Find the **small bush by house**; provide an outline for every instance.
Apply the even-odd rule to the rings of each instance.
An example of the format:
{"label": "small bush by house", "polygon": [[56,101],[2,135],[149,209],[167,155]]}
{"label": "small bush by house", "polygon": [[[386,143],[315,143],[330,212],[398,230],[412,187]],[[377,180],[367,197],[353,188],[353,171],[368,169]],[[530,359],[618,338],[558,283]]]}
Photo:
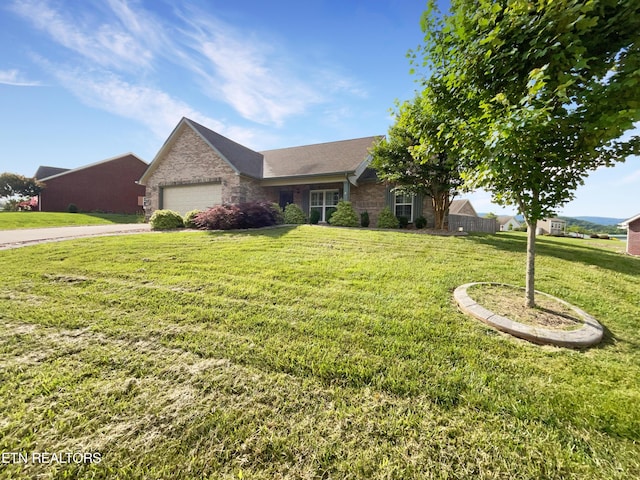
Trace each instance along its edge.
{"label": "small bush by house", "polygon": [[360,213],[360,222],[361,226],[365,228],[369,227],[370,221],[369,214],[367,211]]}
{"label": "small bush by house", "polygon": [[311,209],[309,220],[311,224],[315,224],[314,225],[319,223],[321,216],[320,212],[317,210],[313,209],[312,211]]}
{"label": "small bush by house", "polygon": [[353,227],[359,226],[359,223],[357,214],[353,208],[351,202],[341,200],[338,202],[336,210],[329,219],[329,223],[334,226]]}
{"label": "small bush by house", "polygon": [[167,230],[180,228],[184,227],[184,220],[180,214],[171,210],[156,210],[150,218],[149,222],[153,230]]}
{"label": "small bush by house", "polygon": [[79,211],[79,210],[76,204],[72,203],[70,203],[67,207],[67,212],[70,213],[78,213]]}
{"label": "small bush by house", "polygon": [[306,218],[301,208],[297,205],[292,203],[287,205],[284,210],[284,224],[303,224],[306,222]]}
{"label": "small bush by house", "polygon": [[391,209],[388,206],[383,209],[379,215],[377,227],[380,228],[388,228],[392,229],[399,228],[399,221],[397,217],[392,213]]}
{"label": "small bush by house", "polygon": [[195,222],[195,218],[201,213],[201,210],[192,210],[186,213],[184,217],[184,226],[187,228],[197,228],[197,226]]}
{"label": "small bush by house", "polygon": [[425,217],[421,216],[414,220],[414,225],[416,228],[417,229],[422,229],[426,227],[427,223],[427,221]]}

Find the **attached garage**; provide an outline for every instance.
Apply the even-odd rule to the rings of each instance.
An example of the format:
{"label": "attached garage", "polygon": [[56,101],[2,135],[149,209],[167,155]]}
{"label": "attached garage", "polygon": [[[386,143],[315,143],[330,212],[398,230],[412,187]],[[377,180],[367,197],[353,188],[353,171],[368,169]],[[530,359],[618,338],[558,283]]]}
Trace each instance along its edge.
{"label": "attached garage", "polygon": [[168,186],[162,187],[162,195],[161,208],[175,211],[183,215],[192,210],[205,210],[211,207],[222,203],[221,183],[208,183],[206,184],[195,184]]}

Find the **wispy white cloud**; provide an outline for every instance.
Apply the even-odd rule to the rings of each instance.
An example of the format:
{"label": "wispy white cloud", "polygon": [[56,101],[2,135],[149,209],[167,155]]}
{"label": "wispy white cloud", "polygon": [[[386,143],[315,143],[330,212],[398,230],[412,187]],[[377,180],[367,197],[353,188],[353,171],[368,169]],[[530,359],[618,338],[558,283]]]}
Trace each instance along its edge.
{"label": "wispy white cloud", "polygon": [[184,102],[159,89],[147,86],[131,84],[116,75],[105,72],[85,72],[61,69],[53,73],[66,87],[84,103],[93,107],[100,108],[119,116],[137,121],[145,125],[159,138],[166,138],[182,117],[188,117],[238,141],[252,142],[256,134],[252,129],[230,128],[221,122],[205,115]]}
{"label": "wispy white cloud", "polygon": [[[142,3],[125,0],[105,0],[101,2],[82,3],[72,9],[50,0],[13,0],[10,9],[72,54],[64,56],[64,64],[48,51],[46,68],[67,88],[89,105],[142,122],[157,134],[166,134],[166,124],[174,125],[181,115],[198,116],[198,111],[166,90],[158,88],[167,64],[172,64],[172,73],[185,72],[181,86],[230,106],[243,118],[264,125],[281,126],[291,118],[309,113],[317,105],[330,106],[342,95],[364,98],[367,93],[357,82],[335,69],[310,66],[303,61],[298,62],[291,49],[263,33],[259,34],[224,22],[214,16],[184,4],[174,7],[172,14],[161,17],[143,8]],[[206,124],[212,128],[224,128],[221,122],[208,118]],[[331,110],[340,113],[340,103]]]}
{"label": "wispy white cloud", "polygon": [[28,80],[19,70],[15,69],[8,70],[0,70],[0,84],[10,85],[15,86],[43,86],[40,82]]}
{"label": "wispy white cloud", "polygon": [[[152,51],[146,47],[143,37],[132,34],[119,22],[110,22],[95,15],[80,14],[72,15],[71,10],[63,11],[55,8],[47,0],[16,0],[8,7],[14,12],[32,24],[35,28],[48,34],[52,40],[66,48],[75,52],[85,59],[101,66],[121,69],[126,68],[132,68],[149,67],[154,56]],[[126,17],[127,11],[121,3],[115,0],[111,2],[118,10],[121,17]]]}

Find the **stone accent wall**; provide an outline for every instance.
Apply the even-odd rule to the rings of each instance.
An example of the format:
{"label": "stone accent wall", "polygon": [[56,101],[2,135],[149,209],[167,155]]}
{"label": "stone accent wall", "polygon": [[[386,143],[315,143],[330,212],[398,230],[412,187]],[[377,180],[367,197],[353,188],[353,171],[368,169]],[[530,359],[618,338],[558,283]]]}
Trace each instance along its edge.
{"label": "stone accent wall", "polygon": [[238,175],[232,167],[225,161],[195,132],[190,128],[183,126],[181,131],[163,158],[158,159],[158,166],[147,181],[146,196],[149,202],[145,212],[148,218],[160,205],[160,189],[165,186],[204,183],[222,183],[222,203],[237,203],[265,198],[265,192],[257,180]]}
{"label": "stone accent wall", "polygon": [[634,255],[640,255],[640,219],[628,224],[627,239],[627,253]]}
{"label": "stone accent wall", "polygon": [[376,227],[379,214],[386,205],[386,186],[381,183],[370,183],[364,183],[356,187],[351,185],[350,200],[354,209],[358,215],[366,211],[368,212],[370,221],[369,227]]}

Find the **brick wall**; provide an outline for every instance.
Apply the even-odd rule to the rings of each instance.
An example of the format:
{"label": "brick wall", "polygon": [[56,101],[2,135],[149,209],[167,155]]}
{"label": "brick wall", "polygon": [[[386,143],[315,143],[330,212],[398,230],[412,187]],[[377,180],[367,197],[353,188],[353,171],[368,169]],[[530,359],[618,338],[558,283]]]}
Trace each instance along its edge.
{"label": "brick wall", "polygon": [[640,219],[628,224],[627,239],[627,253],[634,255],[640,255]]}
{"label": "brick wall", "polygon": [[229,164],[225,161],[195,132],[187,126],[183,125],[174,142],[158,163],[157,169],[152,173],[147,181],[146,194],[149,204],[146,210],[147,217],[151,215],[153,211],[159,208],[160,192],[160,187],[164,186],[214,182],[220,182],[222,187],[222,203],[238,203],[266,198],[266,194],[257,180],[239,175],[235,171]]}

